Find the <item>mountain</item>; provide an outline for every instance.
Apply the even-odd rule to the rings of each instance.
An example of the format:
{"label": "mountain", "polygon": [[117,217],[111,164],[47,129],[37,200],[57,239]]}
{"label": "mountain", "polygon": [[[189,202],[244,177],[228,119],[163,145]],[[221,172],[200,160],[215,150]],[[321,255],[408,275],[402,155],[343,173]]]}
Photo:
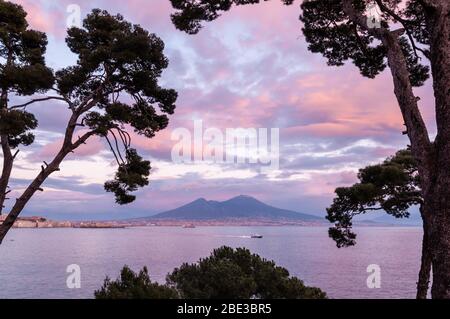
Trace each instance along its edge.
{"label": "mountain", "polygon": [[374,220],[375,222],[387,224],[397,226],[421,226],[423,222],[422,221],[421,216],[418,214],[411,213],[410,217],[408,218],[404,218],[398,219],[390,215],[386,214],[382,216],[375,219]]}
{"label": "mountain", "polygon": [[198,199],[190,203],[175,209],[149,217],[150,219],[191,220],[213,220],[236,219],[262,219],[281,220],[314,221],[316,222],[324,220],[322,218],[289,210],[281,209],[268,205],[252,197],[242,195],[225,201],[209,201],[203,198]]}
{"label": "mountain", "polygon": [[419,212],[417,207],[413,207],[410,211],[410,218],[396,218],[384,212],[380,212],[357,216],[354,220],[354,225],[369,225],[371,224],[375,226],[422,226],[422,219]]}

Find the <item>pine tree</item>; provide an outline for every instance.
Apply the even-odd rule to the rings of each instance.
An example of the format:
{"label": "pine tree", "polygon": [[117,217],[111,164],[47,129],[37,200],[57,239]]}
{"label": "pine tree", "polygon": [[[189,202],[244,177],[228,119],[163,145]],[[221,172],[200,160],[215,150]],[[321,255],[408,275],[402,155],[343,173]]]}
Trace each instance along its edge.
{"label": "pine tree", "polygon": [[[137,134],[150,138],[154,137],[155,133],[168,127],[168,115],[174,113],[177,94],[174,90],[163,88],[157,83],[163,71],[169,64],[163,52],[164,44],[160,38],[137,25],[129,23],[120,15],[110,15],[107,11],[93,10],[84,21],[82,28],[74,27],[68,30],[66,42],[71,51],[79,57],[76,64],[53,73],[45,64],[44,55],[47,42],[45,34],[28,29],[25,12],[21,6],[0,0],[0,52],[2,60],[0,80],[2,87],[0,129],[4,160],[0,186],[0,207],[4,204],[8,191],[8,185],[17,151],[13,155],[11,150],[31,144],[33,140],[32,131],[38,124],[33,114],[26,111],[28,105],[49,100],[57,100],[67,105],[71,113],[66,128],[63,142],[55,157],[49,162],[44,162],[39,173],[13,205],[6,218],[0,227],[0,243],[34,194],[38,191],[43,191],[42,185],[50,175],[60,170],[60,165],[66,157],[94,136],[98,136],[106,140],[117,162],[118,169],[114,179],[105,183],[105,190],[114,193],[117,203],[122,205],[133,202],[136,197],[131,193],[147,185],[151,167],[149,161],[143,159],[132,146],[130,129]],[[37,93],[45,93],[50,90],[56,91],[55,95],[32,99],[28,102],[18,105],[9,105],[9,94],[30,96]]]}
{"label": "pine tree", "polygon": [[[328,65],[339,66],[350,60],[360,71],[362,76],[374,78],[388,67],[392,75],[394,91],[406,128],[405,133],[410,141],[412,154],[417,163],[418,174],[421,182],[421,190],[424,202],[422,216],[432,243],[430,247],[433,270],[433,280],[432,293],[433,298],[450,298],[450,44],[450,2],[445,0],[306,0],[301,3],[302,12],[300,18],[303,23],[303,31],[311,52],[322,54],[328,61]],[[222,14],[235,6],[256,4],[263,1],[257,0],[170,0],[176,12],[172,16],[172,21],[177,28],[191,34],[199,32],[204,22],[215,20]],[[428,79],[430,71],[430,64],[434,92],[437,129],[437,137],[432,142],[417,103],[421,99],[415,95],[413,87],[420,86]],[[374,17],[372,11],[374,5],[378,6],[380,17]],[[294,4],[294,0],[281,0],[286,5]]]}

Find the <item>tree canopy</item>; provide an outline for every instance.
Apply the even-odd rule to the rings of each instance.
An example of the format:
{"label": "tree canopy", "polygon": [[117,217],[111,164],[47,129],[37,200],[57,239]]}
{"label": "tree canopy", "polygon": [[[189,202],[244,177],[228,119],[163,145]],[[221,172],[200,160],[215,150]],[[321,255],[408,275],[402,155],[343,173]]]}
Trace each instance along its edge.
{"label": "tree canopy", "polygon": [[178,293],[173,289],[164,285],[160,285],[157,283],[153,283],[150,278],[147,267],[145,267],[138,273],[136,273],[127,266],[126,266],[121,270],[120,277],[113,281],[107,277],[104,282],[103,286],[97,291],[95,291],[94,295],[96,299],[178,299]]}
{"label": "tree canopy", "polygon": [[222,247],[213,251],[210,257],[204,259],[200,259],[198,263],[192,264],[185,263],[168,275],[166,285],[162,286],[151,282],[146,267],[138,275],[125,266],[116,282],[107,278],[102,288],[94,293],[96,298],[113,299],[141,298],[156,299],[180,298],[185,299],[249,299],[253,298],[262,299],[321,299],[326,298],[326,294],[318,288],[305,286],[301,280],[295,277],[291,277],[287,270],[278,266],[272,261],[266,260],[244,248]]}
{"label": "tree canopy", "polygon": [[333,203],[327,210],[327,218],[330,222],[335,223],[334,227],[330,228],[329,233],[330,237],[334,239],[338,247],[349,246],[354,245],[356,236],[351,230],[352,226],[352,219],[357,215],[363,214],[375,211],[383,211],[397,218],[406,218],[410,215],[409,210],[412,206],[423,204],[423,199],[421,193],[419,176],[417,172],[417,167],[416,162],[412,156],[410,150],[402,150],[397,152],[395,156],[390,157],[380,164],[367,166],[359,171],[358,176],[359,182],[349,187],[340,187],[335,190],[336,196]]}
{"label": "tree canopy", "polygon": [[0,84],[1,88],[0,109],[0,135],[4,137],[4,144],[8,143],[10,148],[14,149],[21,145],[30,145],[34,140],[34,136],[31,131],[37,127],[38,123],[34,115],[22,109],[13,107],[7,110],[8,95],[25,96],[46,92],[54,85],[53,71],[46,66],[44,55],[46,51],[47,39],[46,34],[29,28],[26,18],[27,14],[20,5],[15,4],[5,1],[0,1]]}
{"label": "tree canopy", "polygon": [[[68,30],[67,45],[79,57],[77,65],[56,72],[57,85],[60,92],[80,112],[86,111],[82,123],[91,129],[92,133],[107,139],[119,165],[115,180],[105,183],[105,190],[115,193],[117,203],[124,204],[132,202],[136,197],[129,193],[148,184],[148,176],[150,172],[150,162],[143,160],[131,146],[131,138],[125,127],[130,127],[138,134],[150,138],[154,137],[155,133],[167,127],[168,123],[167,114],[173,114],[178,93],[173,90],[160,87],[157,80],[168,65],[168,59],[163,55],[164,45],[162,40],[139,26],[125,21],[121,15],[111,15],[105,11],[94,10],[84,21],[82,29],[74,27]],[[122,156],[116,142],[121,142],[125,149],[125,157]],[[158,114],[155,109],[155,103],[163,113]],[[120,98],[123,93],[128,94],[128,99]]]}
{"label": "tree canopy", "polygon": [[[60,69],[53,75],[52,70],[46,67],[44,57],[47,41],[45,34],[27,29],[26,14],[22,7],[5,1],[0,1],[0,53],[2,62],[0,80],[2,87],[0,121],[0,133],[4,158],[0,186],[0,212],[6,199],[13,165],[17,152],[13,156],[11,149],[34,142],[32,132],[38,124],[33,114],[26,110],[29,105],[40,103],[41,108],[47,100],[57,100],[66,104],[71,112],[60,149],[51,161],[44,161],[41,170],[12,207],[7,217],[0,227],[0,243],[28,202],[37,191],[43,191],[42,185],[51,174],[60,170],[60,165],[67,156],[94,136],[105,139],[118,165],[114,179],[106,182],[104,186],[106,191],[114,193],[117,203],[122,205],[133,202],[136,198],[133,192],[149,184],[151,165],[132,146],[132,132],[152,139],[157,132],[166,128],[169,121],[168,116],[174,113],[178,93],[174,90],[161,87],[159,81],[163,71],[168,67],[168,60],[164,53],[164,42],[156,35],[135,24],[126,21],[121,14],[111,15],[106,10],[95,9],[84,19],[82,28],[72,27],[67,31],[66,44],[78,58],[76,64]],[[16,105],[9,105],[9,94],[24,95],[43,94],[50,90],[55,91],[56,95],[35,96],[28,102]]]}
{"label": "tree canopy", "polygon": [[[350,19],[345,12],[345,3],[341,0],[309,0],[302,3],[302,14],[300,18],[304,25],[302,30],[309,45],[309,50],[314,53],[321,53],[328,61],[329,65],[340,66],[350,59],[360,71],[363,76],[373,78],[384,70],[387,65],[387,47],[377,39],[371,28],[365,28]],[[370,3],[381,3],[381,24],[387,27],[393,23],[403,23],[408,26],[406,33],[399,38],[399,43],[406,60],[412,86],[422,86],[429,76],[429,67],[421,63],[421,59],[417,53],[420,49],[416,47],[416,42],[424,45],[428,43],[427,33],[421,27],[424,19],[423,12],[417,9],[417,1],[408,1],[405,10],[398,9],[402,0],[386,1],[376,1],[359,0],[353,2],[353,8],[360,14],[365,14]],[[429,55],[428,51],[422,50],[424,54]]]}
{"label": "tree canopy", "polygon": [[325,298],[326,294],[319,289],[305,286],[303,282],[295,277],[291,277],[287,269],[278,266],[272,261],[266,260],[244,248],[233,249],[229,247],[222,247],[213,251],[210,257],[202,259],[196,264],[184,264],[180,267],[175,269],[167,278],[169,285],[179,291],[182,298],[195,299],[201,298],[212,299],[248,299],[252,298],[263,299],[308,299]]}
{"label": "tree canopy", "polygon": [[359,182],[349,187],[340,187],[335,190],[336,195],[331,206],[327,210],[327,219],[335,225],[329,229],[329,235],[336,243],[338,248],[356,245],[356,235],[352,230],[353,220],[355,216],[377,211],[384,212],[396,218],[406,218],[410,216],[409,210],[414,206],[418,206],[423,220],[423,226],[422,255],[416,295],[418,299],[427,299],[432,265],[432,240],[429,230],[429,224],[424,207],[424,202],[417,162],[412,155],[410,149],[398,151],[394,156],[388,158],[381,164],[367,166],[359,171],[358,176]]}
{"label": "tree canopy", "polygon": [[[387,65],[387,50],[384,44],[378,40],[370,29],[364,28],[352,20],[345,11],[345,3],[341,0],[308,0],[302,2],[300,19],[303,24],[303,32],[309,45],[309,50],[314,53],[321,53],[328,61],[328,65],[341,66],[349,59],[358,67],[362,75],[373,78],[385,69]],[[382,24],[387,27],[391,23],[400,23],[404,25],[407,32],[400,39],[400,44],[407,61],[408,69],[413,86],[421,86],[429,76],[429,67],[421,62],[418,51],[428,56],[430,51],[421,49],[420,45],[429,45],[429,37],[424,27],[425,16],[417,0],[408,1],[404,10],[398,9],[402,0],[379,1],[356,0],[352,2],[356,11],[362,15],[366,12],[370,4],[379,4],[382,10]],[[196,34],[201,30],[203,22],[215,21],[223,12],[229,11],[232,7],[259,3],[270,0],[201,0],[197,1],[183,0],[171,0],[173,8],[177,10],[172,16],[172,21],[177,28],[190,34]],[[295,0],[281,0],[284,5],[292,5]]]}
{"label": "tree canopy", "polygon": [[[448,0],[303,0],[301,4],[300,20],[303,24],[303,32],[310,51],[321,54],[331,66],[339,66],[351,61],[364,77],[373,78],[388,68],[392,76],[394,92],[406,129],[403,133],[409,138],[411,153],[415,161],[420,179],[420,194],[422,198],[421,213],[424,224],[423,266],[421,273],[429,273],[431,260],[433,265],[433,298],[450,298],[450,207],[450,172],[448,165],[450,158],[450,50],[450,8]],[[351,231],[351,216],[363,208],[355,206],[355,200],[368,205],[378,202],[393,215],[402,216],[409,204],[396,193],[392,199],[379,200],[383,191],[376,185],[362,183],[350,189],[339,189],[338,199],[341,205],[349,204],[348,209],[339,209],[352,213],[344,214],[332,210],[328,216],[338,224],[330,232],[340,246],[353,245],[355,236]],[[199,32],[205,22],[214,20],[234,6],[258,4],[266,0],[171,0],[175,12],[172,16],[172,21],[177,28],[191,34]],[[414,87],[422,86],[432,74],[437,133],[432,141],[419,107],[420,98],[416,94]],[[418,297],[423,298],[428,287],[428,275],[420,276]],[[291,5],[295,1],[281,0],[284,4]],[[411,190],[401,182],[399,187],[406,187],[406,194]]]}

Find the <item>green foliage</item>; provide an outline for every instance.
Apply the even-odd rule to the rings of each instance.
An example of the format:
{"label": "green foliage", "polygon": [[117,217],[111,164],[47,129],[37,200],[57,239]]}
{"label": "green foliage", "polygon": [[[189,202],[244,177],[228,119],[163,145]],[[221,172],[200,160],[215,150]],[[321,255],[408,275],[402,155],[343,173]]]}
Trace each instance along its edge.
{"label": "green foliage", "polygon": [[107,135],[109,130],[116,128],[118,124],[128,124],[133,127],[135,132],[148,138],[154,137],[155,133],[166,128],[169,122],[167,116],[158,114],[152,106],[142,101],[139,101],[130,106],[130,105],[116,101],[105,106],[104,110],[104,114],[97,112],[91,112],[85,117],[87,125],[98,133],[98,135],[105,136]]}
{"label": "green foliage", "polygon": [[38,92],[44,92],[51,88],[54,82],[52,70],[46,67],[44,55],[46,51],[47,42],[47,38],[44,33],[29,29],[26,19],[27,14],[20,5],[1,0],[0,3],[0,57],[6,62],[1,65],[2,71],[0,75],[0,84],[2,89],[8,92],[13,92],[22,95],[31,95]]}
{"label": "green foliage", "polygon": [[352,59],[363,75],[372,78],[385,69],[386,65],[384,61],[386,53],[384,47],[380,44],[376,44],[374,38],[369,36],[360,36],[361,30],[353,24],[347,23],[348,18],[344,12],[341,0],[331,0],[329,1],[317,0],[302,2],[302,15],[300,18],[304,25],[303,31],[305,35],[306,40],[309,44],[309,50],[315,53],[321,53],[328,61],[328,65],[339,66],[344,64],[346,60]]}
{"label": "green foliage", "polygon": [[[240,5],[257,4],[266,0],[201,0],[197,1],[183,0],[170,0],[172,4],[173,8],[177,9],[178,11],[172,15],[172,21],[177,28],[190,34],[196,34],[201,30],[203,21],[207,22],[212,21],[218,18],[222,12],[230,10],[233,5]],[[281,0],[285,5],[292,4],[294,0]]]}
{"label": "green foliage", "polygon": [[335,226],[329,230],[330,237],[334,239],[338,247],[350,246],[355,244],[356,235],[351,231],[352,225],[352,218],[357,215],[364,214],[368,212],[381,210],[397,218],[405,218],[409,217],[408,209],[412,206],[421,204],[423,200],[421,195],[420,182],[417,170],[417,166],[410,150],[401,150],[394,156],[389,158],[380,164],[369,166],[360,170],[358,176],[359,182],[350,187],[340,187],[335,190],[336,196],[331,207],[327,209],[327,218],[330,222],[335,223]]}
{"label": "green foliage", "polygon": [[112,192],[115,194],[117,203],[123,205],[133,202],[136,198],[134,195],[130,195],[130,192],[136,191],[139,187],[143,187],[149,184],[148,177],[150,173],[150,162],[142,159],[137,153],[135,149],[128,149],[126,152],[126,162],[120,165],[114,179],[105,183],[105,188],[108,192]]}
{"label": "green foliage", "polygon": [[106,278],[102,287],[102,288],[94,293],[96,299],[175,299],[179,297],[176,291],[166,286],[151,282],[146,266],[137,274],[131,270],[127,265],[121,271],[120,277],[116,281],[112,281],[108,278]]}
{"label": "green foliage", "polygon": [[7,135],[10,147],[15,148],[21,144],[26,146],[32,144],[34,140],[34,134],[27,132],[36,128],[38,123],[33,114],[29,113],[25,111],[17,110],[10,110],[2,109],[0,112],[0,135]]}
{"label": "green foliage", "polygon": [[213,251],[211,256],[201,260],[196,264],[184,264],[179,268],[175,269],[167,278],[169,285],[179,291],[182,298],[193,299],[205,298],[210,299],[248,299],[252,298],[265,299],[319,299],[326,298],[326,294],[319,289],[305,286],[303,282],[295,277],[291,277],[287,270],[278,266],[272,261],[268,261],[255,254],[251,254],[249,250],[241,248],[235,249],[228,247],[223,247]]}
{"label": "green foliage", "polygon": [[410,80],[412,86],[417,87],[423,86],[425,82],[429,77],[429,67],[420,63],[420,58],[414,54],[413,50],[407,38],[405,37],[400,37],[399,39],[401,47],[407,63],[407,67],[410,74]]}
{"label": "green foliage", "polygon": [[[321,53],[328,61],[329,65],[340,66],[350,59],[359,69],[363,76],[373,78],[384,70],[387,66],[386,51],[384,45],[368,32],[349,20],[343,9],[342,0],[311,0],[302,2],[302,14],[300,18],[304,25],[303,32],[309,45],[309,50],[315,53]],[[406,35],[400,38],[400,43],[406,58],[412,86],[421,86],[429,76],[429,67],[421,64],[419,59],[415,54]],[[414,21],[416,14],[424,15],[416,11],[417,1],[408,1],[405,12],[398,12],[399,16],[405,19],[409,17]],[[374,2],[365,0],[354,0],[355,9],[364,14],[368,4]],[[414,25],[415,35],[421,33],[424,26],[415,21]],[[385,14],[381,23],[385,26],[395,19]],[[392,10],[400,1],[392,1],[389,5]]]}
{"label": "green foliage", "polygon": [[[133,202],[136,196],[129,194],[148,184],[148,177],[150,173],[150,162],[142,160],[135,149],[130,148],[131,139],[126,130],[130,128],[135,132],[148,138],[154,137],[155,133],[166,128],[169,122],[167,114],[174,114],[177,93],[173,90],[160,87],[158,81],[163,71],[168,65],[168,60],[163,53],[164,44],[161,39],[145,30],[140,26],[129,23],[120,15],[111,15],[107,12],[96,9],[83,21],[83,28],[74,27],[68,30],[67,44],[73,53],[78,54],[78,61],[76,65],[64,69],[56,73],[58,90],[81,109],[86,108],[82,123],[91,129],[96,135],[106,138],[118,163],[118,170],[113,181],[105,182],[105,190],[114,193],[118,204],[127,204]],[[119,145],[123,145],[126,154],[123,159]],[[156,105],[160,112],[155,109]]]}
{"label": "green foliage", "polygon": [[[114,193],[117,203],[123,205],[133,202],[136,198],[132,193],[149,184],[150,162],[143,159],[131,145],[131,130],[140,135],[150,138],[168,126],[168,115],[174,114],[177,91],[159,86],[159,81],[163,71],[168,65],[168,60],[164,54],[164,43],[160,38],[137,25],[129,23],[120,15],[112,15],[96,8],[84,19],[82,28],[73,27],[68,30],[66,44],[78,58],[76,64],[53,73],[45,64],[47,38],[45,34],[28,28],[27,15],[22,6],[6,1],[0,0],[0,138],[4,155],[4,165],[0,194],[0,214],[4,203],[11,173],[18,150],[12,154],[11,149],[32,144],[34,140],[32,130],[36,129],[38,123],[34,115],[26,110],[31,104],[52,100],[64,101],[71,112],[64,135],[62,146],[50,163],[45,162],[39,175],[29,186],[17,205],[12,206],[10,216],[15,220],[42,183],[53,173],[59,170],[59,165],[69,155],[95,135],[106,139],[119,167],[113,179],[104,184],[105,191]],[[56,96],[37,97],[17,105],[9,105],[11,95],[22,96],[46,92],[50,90],[57,92]],[[2,232],[3,237],[12,224],[3,223]]]}
{"label": "green foliage", "polygon": [[[360,71],[363,76],[373,78],[383,71],[387,66],[386,48],[368,32],[349,20],[343,9],[342,0],[308,0],[301,3],[302,12],[300,19],[303,23],[303,32],[309,45],[309,50],[315,53],[320,53],[328,60],[328,64],[334,66],[341,66],[350,59]],[[215,20],[223,13],[231,9],[233,5],[246,5],[259,3],[264,0],[200,0],[196,1],[186,0],[171,0],[173,8],[177,10],[172,16],[172,21],[177,28],[190,34],[198,33],[202,27],[202,22],[207,22]],[[409,0],[405,8],[396,13],[401,19],[413,21],[407,24],[412,36],[415,40],[424,45],[428,45],[428,34],[424,23],[424,14],[418,0]],[[420,63],[420,59],[416,55],[408,38],[405,34],[400,40],[407,62],[411,80],[412,86],[421,86],[429,76],[429,67]],[[353,4],[359,12],[364,13],[368,7],[374,1],[364,0],[354,0]],[[383,14],[383,26],[387,26],[391,22],[400,22],[390,15]],[[393,10],[402,0],[394,0],[384,3]],[[281,0],[286,5],[291,5],[294,0]]]}
{"label": "green foliage", "polygon": [[166,285],[162,286],[151,282],[146,267],[136,274],[126,266],[122,269],[120,278],[115,281],[106,278],[103,287],[94,293],[97,299],[172,299],[176,298],[189,299],[248,299],[252,298],[265,299],[325,299],[327,295],[318,288],[304,286],[303,282],[295,277],[291,277],[286,269],[276,266],[274,262],[265,260],[243,248],[233,249],[229,247],[222,247],[213,251],[210,257],[201,260],[196,264],[184,264],[168,275]]}
{"label": "green foliage", "polygon": [[[430,37],[428,28],[426,28],[425,10],[424,10],[420,0],[409,0],[406,7],[403,12],[404,16],[411,21],[413,21],[416,23],[413,23],[408,26],[411,30],[413,36],[421,45],[429,46],[430,42]],[[429,53],[428,49],[425,50]]]}
{"label": "green foliage", "polygon": [[[154,110],[151,105],[156,103],[164,113],[173,114],[177,97],[177,93],[173,90],[161,88],[157,82],[162,72],[168,65],[168,59],[163,55],[164,44],[161,39],[145,30],[141,26],[132,24],[124,20],[121,15],[111,15],[107,12],[96,9],[84,20],[83,29],[74,27],[68,30],[68,36],[66,41],[71,51],[78,55],[79,59],[77,65],[65,69],[57,73],[58,86],[62,93],[81,101],[93,94],[98,93],[100,107],[104,109],[112,103],[108,99],[108,94],[126,92],[149,110]],[[118,123],[122,119],[115,118]]]}
{"label": "green foliage", "polygon": [[29,132],[37,127],[37,121],[34,115],[23,110],[8,109],[8,95],[13,94],[22,96],[45,92],[51,88],[54,82],[53,72],[45,64],[44,55],[46,51],[47,39],[45,34],[28,28],[26,18],[27,14],[20,5],[0,0],[0,87],[1,95],[0,106],[1,110],[0,117],[0,134],[8,137],[11,149],[21,145],[30,145],[34,140],[33,134]]}

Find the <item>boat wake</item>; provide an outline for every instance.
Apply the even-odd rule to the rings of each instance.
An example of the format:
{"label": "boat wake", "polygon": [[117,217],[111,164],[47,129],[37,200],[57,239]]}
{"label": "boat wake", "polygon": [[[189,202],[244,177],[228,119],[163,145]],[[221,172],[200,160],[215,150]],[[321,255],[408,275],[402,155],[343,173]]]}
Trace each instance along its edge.
{"label": "boat wake", "polygon": [[221,236],[219,235],[217,237],[235,238],[237,238],[251,239],[256,238],[262,238],[262,236],[258,235],[254,236],[256,235],[223,235]]}

